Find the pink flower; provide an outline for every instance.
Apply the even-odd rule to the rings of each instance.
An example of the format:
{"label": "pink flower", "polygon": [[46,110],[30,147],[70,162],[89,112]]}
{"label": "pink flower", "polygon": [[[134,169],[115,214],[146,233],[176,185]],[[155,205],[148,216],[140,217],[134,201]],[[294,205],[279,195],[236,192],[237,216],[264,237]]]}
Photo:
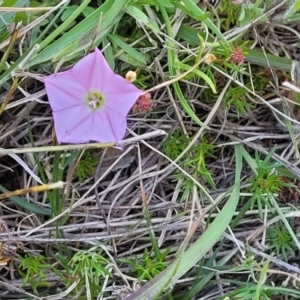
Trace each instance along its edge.
{"label": "pink flower", "polygon": [[89,54],[76,63],[72,69],[45,77],[44,80],[46,90],[51,107],[53,111],[54,123],[57,139],[59,143],[85,143],[90,141],[105,142],[116,142],[122,140],[125,134],[127,125],[127,116],[130,110],[137,100],[144,92],[125,80],[126,79],[114,73],[110,68],[101,52],[96,48],[94,53]]}

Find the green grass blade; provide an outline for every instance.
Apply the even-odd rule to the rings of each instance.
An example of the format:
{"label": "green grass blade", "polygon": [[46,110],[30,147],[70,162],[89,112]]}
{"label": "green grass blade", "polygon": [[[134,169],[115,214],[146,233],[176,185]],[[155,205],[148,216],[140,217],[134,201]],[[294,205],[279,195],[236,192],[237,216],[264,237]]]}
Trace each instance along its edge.
{"label": "green grass blade", "polygon": [[80,15],[90,2],[92,0],[86,0],[82,2],[82,3],[71,15],[68,19],[64,22],[53,32],[44,40],[42,42],[40,45],[40,51],[43,49],[50,43],[59,35],[65,31],[68,26]]}
{"label": "green grass blade", "polygon": [[[197,279],[200,281],[195,280],[193,284],[189,290],[179,297],[175,296],[175,300],[189,300],[196,296],[200,291],[206,287],[209,283],[216,275],[216,271],[212,270],[204,270],[202,267],[200,273],[200,278]],[[219,269],[217,268],[223,266],[230,261],[235,254],[237,252],[233,251],[226,255],[219,260],[217,260],[217,254],[223,245],[220,242],[220,245],[216,251],[215,249],[213,254],[205,266],[206,268]],[[216,260],[218,261],[214,264],[215,260]]]}
{"label": "green grass blade", "polygon": [[148,18],[148,17],[143,11],[139,9],[136,6],[130,5],[125,7],[127,8],[125,9],[126,13],[127,13],[135,19],[138,20],[150,28],[154,31],[158,33],[160,30],[158,26],[152,19]]}
{"label": "green grass blade", "polygon": [[[168,49],[167,51],[168,63],[169,70],[171,78],[172,77],[174,77],[181,73],[177,62],[179,61],[179,60],[176,53],[176,44],[170,40],[167,40],[166,44]],[[185,111],[196,123],[202,127],[206,127],[202,121],[201,123],[201,121],[189,105],[183,94],[179,84],[178,82],[174,82],[173,85],[176,94],[182,106]],[[161,7],[160,9],[162,13],[166,26],[167,31],[170,38],[173,38],[173,34],[171,25],[169,20],[169,16],[167,13],[165,8]]]}
{"label": "green grass blade", "polygon": [[162,6],[169,7],[167,8],[173,7],[171,3],[170,4],[169,0],[156,0],[157,3]]}
{"label": "green grass blade", "polygon": [[130,56],[135,60],[138,61],[138,64],[144,66],[144,68],[147,64],[145,57],[145,56],[136,50],[131,46],[122,41],[118,36],[109,34],[108,37],[109,40],[113,43],[120,47],[122,49]]}
{"label": "green grass blade", "polygon": [[257,285],[255,294],[254,299],[255,300],[260,300],[261,294],[261,290],[263,290],[264,285],[266,281],[268,268],[269,264],[271,260],[271,256],[264,264],[264,265],[261,271],[259,280]]}
{"label": "green grass blade", "polygon": [[179,1],[176,0],[171,2],[177,7],[181,2],[187,10],[188,11],[185,11],[188,15],[195,19],[203,22],[224,44],[228,45],[228,41],[223,37],[223,35],[210,18],[207,18],[207,13],[206,13],[200,9],[200,7],[195,4],[193,0],[185,0]]}
{"label": "green grass blade", "polygon": [[247,49],[246,60],[247,61],[251,63],[266,67],[270,66],[274,68],[279,69],[283,71],[291,71],[293,61],[292,59],[288,59],[284,57],[281,57],[270,54],[265,54],[259,51],[250,49]]}
{"label": "green grass blade", "polygon": [[48,30],[52,28],[52,26],[60,16],[63,12],[66,6],[66,4],[64,4],[54,16],[48,25],[45,29],[38,37],[34,44],[27,49],[23,54],[23,55],[16,60],[0,77],[0,88],[11,76],[11,74],[19,68],[19,64],[24,61],[24,60],[33,49],[35,46],[35,44],[39,44],[43,39],[46,34],[47,34]]}
{"label": "green grass blade", "polygon": [[[203,79],[208,85],[215,94],[216,92],[216,88],[214,84],[210,78],[203,72],[197,69],[193,69],[195,70],[191,71],[191,74],[194,74],[199,77]],[[191,66],[182,63],[178,63],[178,64],[183,70],[187,71],[191,69]]]}
{"label": "green grass blade", "polygon": [[117,22],[119,21],[118,15],[123,14],[122,9],[126,1],[124,0],[120,0],[116,1],[112,0],[108,0],[90,15],[60,38],[51,44],[39,53],[25,67],[29,67],[33,65],[48,61],[58,55],[58,53],[62,53],[67,46],[69,50],[75,52],[83,48],[78,46],[86,47],[91,43],[93,36],[100,20],[101,14],[102,16],[100,28],[100,34],[108,28],[109,28]]}

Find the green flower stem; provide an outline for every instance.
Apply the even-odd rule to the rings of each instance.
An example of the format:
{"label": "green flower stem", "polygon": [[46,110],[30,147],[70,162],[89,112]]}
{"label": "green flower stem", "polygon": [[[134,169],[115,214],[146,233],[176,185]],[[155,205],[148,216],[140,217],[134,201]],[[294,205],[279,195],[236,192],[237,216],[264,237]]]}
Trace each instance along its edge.
{"label": "green flower stem", "polygon": [[[169,37],[169,38],[166,43],[167,49],[168,62],[170,77],[172,78],[180,74],[180,70],[176,67],[178,59],[175,53],[176,46],[170,39],[174,38],[172,28],[169,17],[165,8],[165,7],[161,6],[160,8],[166,27],[167,33]],[[196,123],[202,127],[206,127],[200,120],[191,108],[184,97],[184,96],[181,90],[178,82],[177,81],[172,84],[179,100],[182,106],[186,112]]]}

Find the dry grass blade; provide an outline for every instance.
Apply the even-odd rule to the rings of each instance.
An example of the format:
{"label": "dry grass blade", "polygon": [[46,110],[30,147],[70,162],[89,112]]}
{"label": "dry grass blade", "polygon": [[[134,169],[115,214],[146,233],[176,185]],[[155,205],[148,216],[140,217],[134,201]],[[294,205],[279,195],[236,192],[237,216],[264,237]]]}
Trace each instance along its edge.
{"label": "dry grass blade", "polygon": [[37,186],[27,188],[13,191],[12,192],[8,192],[1,194],[0,195],[0,200],[6,199],[11,197],[16,196],[23,195],[29,193],[41,192],[54,189],[62,189],[64,186],[64,182],[61,181],[59,182]]}

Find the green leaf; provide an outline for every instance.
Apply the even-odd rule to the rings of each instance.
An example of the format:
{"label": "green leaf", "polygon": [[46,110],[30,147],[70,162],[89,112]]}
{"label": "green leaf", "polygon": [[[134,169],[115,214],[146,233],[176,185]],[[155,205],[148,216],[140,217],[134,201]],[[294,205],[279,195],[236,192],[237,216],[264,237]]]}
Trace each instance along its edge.
{"label": "green leaf", "polygon": [[165,0],[156,0],[157,4],[163,6],[167,8],[171,8],[174,6],[169,2],[171,1]]}
{"label": "green leaf", "polygon": [[0,43],[9,38],[10,36],[9,32],[7,31],[6,31],[2,34],[0,34]]}
{"label": "green leaf", "polygon": [[142,54],[136,50],[131,46],[121,40],[118,36],[109,34],[108,37],[110,41],[114,44],[115,44],[125,51],[133,60],[134,61],[136,62],[135,65],[144,66],[148,65],[144,54]]}
{"label": "green leaf", "polygon": [[193,0],[181,0],[183,1],[172,0],[172,3],[190,16],[195,19],[203,22],[224,44],[228,45],[228,41],[226,40],[221,32],[216,26],[214,22],[209,18],[208,17],[207,13],[203,11],[195,4]]}
{"label": "green leaf", "polygon": [[86,18],[95,11],[95,8],[88,6],[83,10],[82,14],[83,14]]}
{"label": "green leaf", "polygon": [[141,10],[135,6],[131,5],[127,6],[126,5],[125,11],[135,19],[136,19],[144,24],[156,32],[160,32],[160,30],[157,24],[151,19]]}
{"label": "green leaf", "polygon": [[272,259],[271,255],[266,262],[264,264],[262,269],[260,273],[260,277],[256,287],[255,296],[253,299],[254,300],[260,300],[261,298],[261,292],[264,288],[264,286],[266,281],[267,275],[268,277],[269,264]]}
{"label": "green leaf", "polygon": [[[164,7],[160,7],[164,21],[166,25],[167,33],[168,35],[171,39],[166,41],[167,51],[168,65],[170,76],[173,77],[179,75],[180,71],[177,65],[179,60],[176,52],[177,46],[172,40],[170,40],[174,38],[172,28],[170,21],[170,17]],[[198,117],[192,109],[185,98],[178,82],[175,82],[171,85],[173,85],[176,95],[179,99],[180,103],[188,115],[199,125],[208,128],[204,124]]]}
{"label": "green leaf", "polygon": [[145,24],[148,24],[148,19],[147,15],[135,6],[131,5],[127,5],[125,11],[129,14],[133,17],[133,18],[138,20]]}
{"label": "green leaf", "polygon": [[[27,13],[22,13],[18,12],[15,16],[14,21],[17,23],[21,21],[23,25],[27,25],[37,19],[38,17],[31,14],[29,17]],[[39,26],[44,26],[48,24],[50,22],[46,19],[39,23]]]}
{"label": "green leaf", "polygon": [[[42,215],[46,215],[48,216],[50,215],[50,211],[46,210],[43,209],[32,203],[31,203],[24,199],[20,197],[16,196],[13,196],[9,198],[11,200],[18,205],[24,208],[29,211]],[[6,190],[1,184],[0,186],[0,190],[4,193],[8,192],[7,188]]]}
{"label": "green leaf", "polygon": [[194,19],[198,21],[203,21],[210,16],[210,13],[202,12],[196,10],[196,12],[193,8],[189,8],[179,2],[176,2],[175,6],[180,9],[188,15]]}
{"label": "green leaf", "polygon": [[104,37],[102,42],[104,50],[104,54],[107,61],[112,70],[116,69],[115,68],[115,63],[114,56],[111,44],[110,43],[106,37]]}
{"label": "green leaf", "polygon": [[[23,7],[28,4],[29,0],[21,0],[17,1],[13,0],[5,0],[2,5],[4,7]],[[7,23],[13,18],[16,13],[17,12],[1,12],[0,23],[0,29],[5,26],[6,26],[6,22]]]}
{"label": "green leaf", "polygon": [[299,22],[300,20],[300,14],[298,13],[296,14],[295,14],[290,17],[289,17],[287,21],[290,22]]}
{"label": "green leaf", "polygon": [[78,9],[78,5],[70,5],[72,6],[68,6],[65,10],[61,16],[61,21],[63,21],[63,22],[68,18]]}
{"label": "green leaf", "polygon": [[[207,83],[214,93],[216,93],[216,89],[213,82],[212,81],[205,73],[197,69],[194,69],[191,73],[196,75],[201,78]],[[179,67],[186,71],[191,69],[191,66],[178,62]]]}
{"label": "green leaf", "polygon": [[123,53],[119,55],[118,58],[119,59],[126,63],[135,67],[140,67],[144,68],[145,66],[145,64],[142,64],[131,56],[126,53]]}

